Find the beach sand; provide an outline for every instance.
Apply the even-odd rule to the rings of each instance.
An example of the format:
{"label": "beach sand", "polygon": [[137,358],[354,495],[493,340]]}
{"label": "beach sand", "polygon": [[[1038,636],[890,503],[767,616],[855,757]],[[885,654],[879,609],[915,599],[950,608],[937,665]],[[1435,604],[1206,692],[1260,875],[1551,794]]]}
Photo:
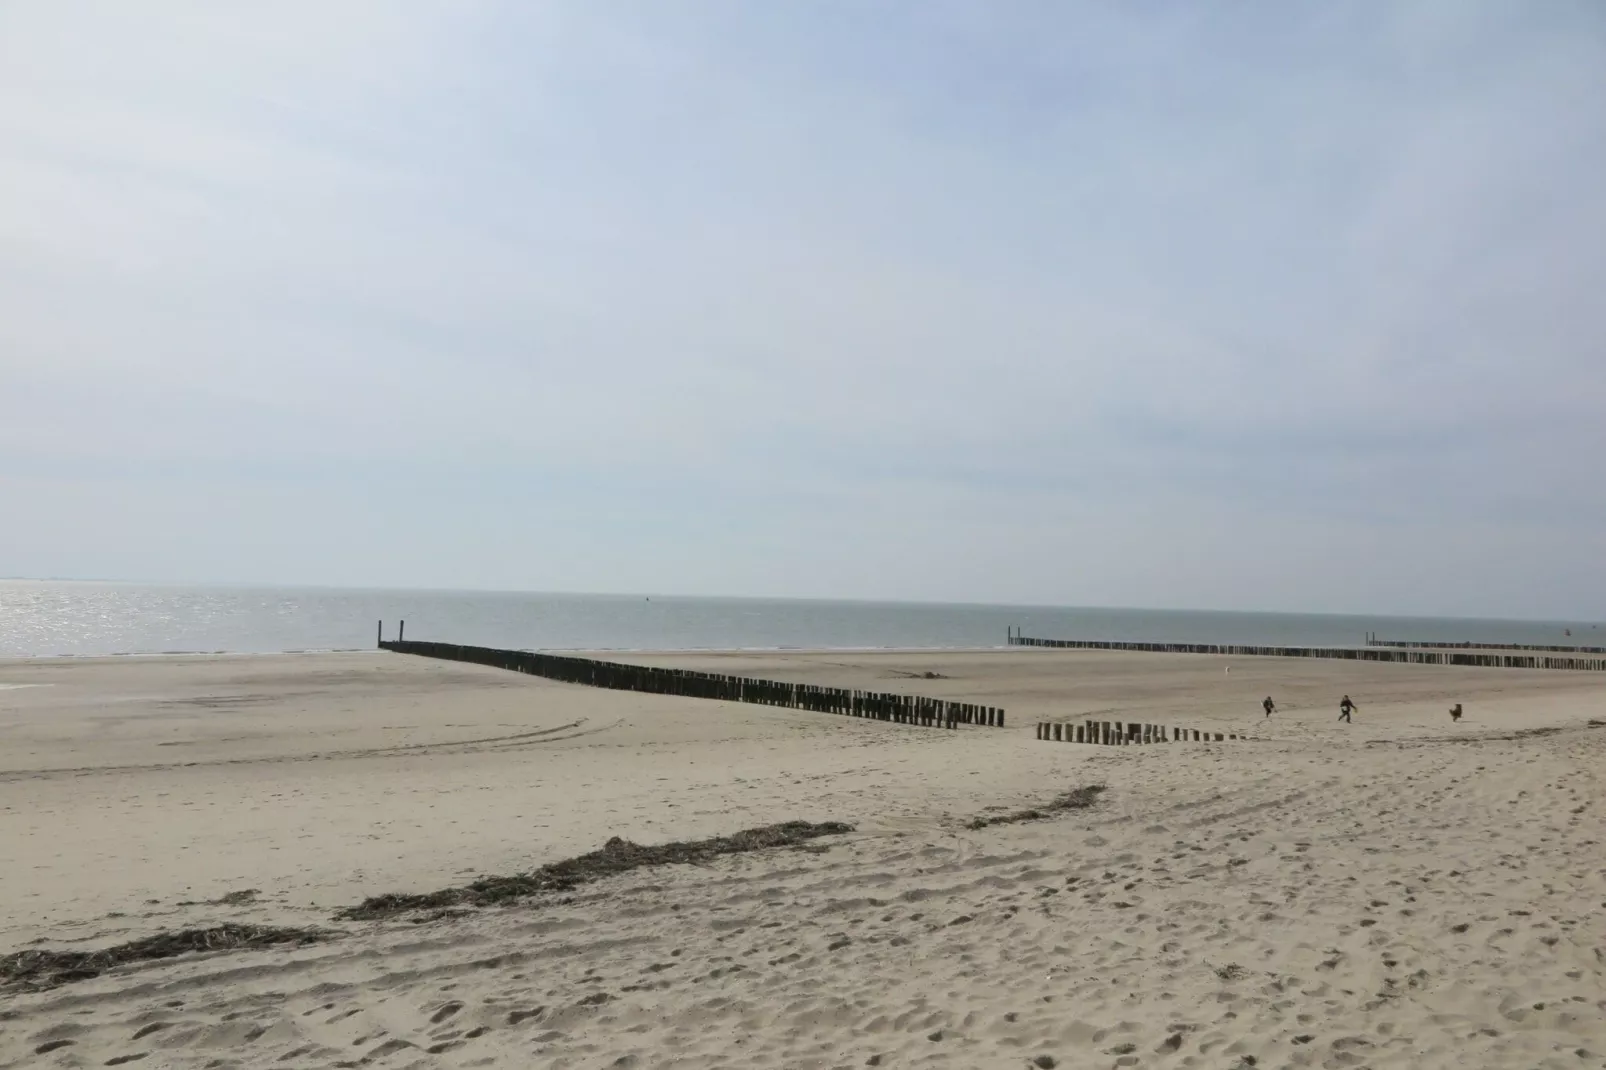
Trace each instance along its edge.
{"label": "beach sand", "polygon": [[[218,952],[129,965],[45,991],[0,990],[0,1067],[863,1067],[1606,1067],[1606,675],[1258,658],[1013,649],[1009,651],[636,655],[625,660],[974,701],[1007,708],[1010,727],[947,732],[763,707],[578,688],[493,669],[382,654],[135,658],[0,663],[0,951],[101,948],[160,932],[232,922],[331,929],[339,939],[297,948]],[[710,837],[789,820],[850,822],[856,830],[796,847],[637,870],[565,892],[433,920],[336,921],[334,912],[374,894],[436,890],[585,853],[615,836],[646,844]],[[1238,743],[1102,748],[1035,741],[1035,722],[1089,717],[1249,733]],[[1093,807],[1026,822],[967,827],[1096,783],[1107,789]],[[1335,723],[1344,692],[1360,704],[1354,725]],[[1282,711],[1267,721],[1258,704],[1270,693]]]}

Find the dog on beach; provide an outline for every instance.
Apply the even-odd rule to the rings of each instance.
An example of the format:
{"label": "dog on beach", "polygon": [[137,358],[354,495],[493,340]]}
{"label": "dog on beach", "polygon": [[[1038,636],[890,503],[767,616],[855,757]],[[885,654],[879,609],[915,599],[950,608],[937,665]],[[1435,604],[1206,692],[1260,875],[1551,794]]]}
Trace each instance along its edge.
{"label": "dog on beach", "polygon": [[1453,722],[1459,722],[1463,714],[1462,704],[1458,703],[1449,709],[1449,713]]}

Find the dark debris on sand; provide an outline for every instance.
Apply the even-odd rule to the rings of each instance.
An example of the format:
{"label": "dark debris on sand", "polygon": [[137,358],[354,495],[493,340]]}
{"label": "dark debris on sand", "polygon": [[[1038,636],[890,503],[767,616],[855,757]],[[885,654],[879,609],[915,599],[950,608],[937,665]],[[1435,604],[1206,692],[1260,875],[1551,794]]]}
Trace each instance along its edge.
{"label": "dark debris on sand", "polygon": [[168,932],[99,950],[81,951],[26,950],[0,957],[0,990],[11,988],[41,990],[96,977],[108,969],[128,963],[169,958],[193,952],[255,949],[284,945],[300,946],[325,941],[339,934],[327,930],[230,924]]}
{"label": "dark debris on sand", "polygon": [[853,826],[839,822],[814,823],[794,821],[737,832],[732,836],[651,846],[640,845],[616,837],[609,840],[600,850],[545,865],[536,870],[511,876],[483,877],[466,886],[422,894],[392,894],[373,897],[336,915],[342,920],[367,920],[384,918],[416,910],[442,910],[455,907],[496,905],[544,893],[562,892],[599,879],[640,868],[673,864],[704,864],[719,856],[802,844],[815,838],[852,832]]}
{"label": "dark debris on sand", "polygon": [[1514,741],[1546,737],[1581,731],[1585,729],[1606,727],[1606,720],[1592,719],[1582,726],[1575,724],[1552,725],[1495,733],[1488,732],[1462,736],[1445,736],[1423,737],[1393,740],[1368,740],[1366,746],[1384,746],[1391,745],[1399,749],[1432,745],[1441,743],[1460,744],[1478,744],[1503,741]]}
{"label": "dark debris on sand", "polygon": [[966,829],[977,830],[996,825],[1045,819],[1066,811],[1091,808],[1106,789],[1105,785],[1089,785],[1062,794],[1046,806],[1018,811],[1004,815],[976,818],[967,823]]}

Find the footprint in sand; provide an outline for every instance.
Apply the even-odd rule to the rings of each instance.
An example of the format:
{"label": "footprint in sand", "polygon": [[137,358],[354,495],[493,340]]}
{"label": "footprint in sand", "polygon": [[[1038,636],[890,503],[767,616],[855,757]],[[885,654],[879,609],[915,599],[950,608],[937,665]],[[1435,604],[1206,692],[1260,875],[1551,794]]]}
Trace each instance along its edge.
{"label": "footprint in sand", "polygon": [[460,1001],[451,1001],[436,1010],[429,1018],[430,1024],[439,1024],[458,1014],[464,1008],[464,1003]]}

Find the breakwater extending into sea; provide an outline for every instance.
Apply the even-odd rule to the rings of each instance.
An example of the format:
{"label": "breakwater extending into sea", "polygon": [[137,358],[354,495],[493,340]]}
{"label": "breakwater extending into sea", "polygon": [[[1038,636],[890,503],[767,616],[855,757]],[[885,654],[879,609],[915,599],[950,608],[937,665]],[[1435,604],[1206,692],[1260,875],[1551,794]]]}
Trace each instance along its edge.
{"label": "breakwater extending into sea", "polygon": [[1606,654],[1606,646],[1586,646],[1543,644],[1458,641],[1454,642],[1389,640],[1368,636],[1365,645],[1373,647],[1389,647],[1409,649],[1434,649],[1445,650],[1466,649],[1484,651],[1533,651],[1584,654]]}
{"label": "breakwater extending into sea", "polygon": [[1367,646],[1356,648],[1329,648],[1235,644],[1161,643],[1096,640],[1066,640],[1037,638],[1011,634],[1007,642],[1013,646],[1183,654],[1328,659],[1455,666],[1587,671],[1606,671],[1606,658],[1566,657],[1535,654],[1515,654],[1449,649],[1402,649]]}
{"label": "breakwater extending into sea", "polygon": [[391,652],[484,665],[584,686],[755,704],[952,730],[964,725],[1004,727],[1004,709],[925,697],[793,683],[681,669],[619,663],[592,658],[470,646],[449,643],[385,640],[380,622],[378,648]]}

